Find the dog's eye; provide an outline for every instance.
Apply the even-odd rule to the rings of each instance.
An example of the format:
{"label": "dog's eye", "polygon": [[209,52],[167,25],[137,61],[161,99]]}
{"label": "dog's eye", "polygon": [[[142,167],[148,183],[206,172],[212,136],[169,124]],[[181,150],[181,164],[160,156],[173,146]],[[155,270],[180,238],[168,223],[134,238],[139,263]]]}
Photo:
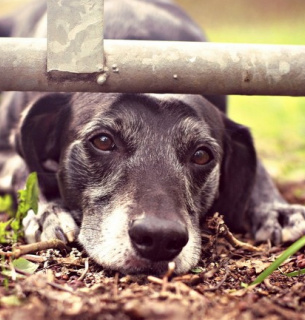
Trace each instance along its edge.
{"label": "dog's eye", "polygon": [[212,156],[211,153],[204,148],[200,148],[193,154],[192,159],[193,162],[198,165],[204,165],[208,163],[212,160]]}
{"label": "dog's eye", "polygon": [[105,134],[103,134],[93,138],[91,141],[94,146],[95,147],[100,150],[103,151],[111,151],[113,150],[115,146],[114,142],[112,138]]}

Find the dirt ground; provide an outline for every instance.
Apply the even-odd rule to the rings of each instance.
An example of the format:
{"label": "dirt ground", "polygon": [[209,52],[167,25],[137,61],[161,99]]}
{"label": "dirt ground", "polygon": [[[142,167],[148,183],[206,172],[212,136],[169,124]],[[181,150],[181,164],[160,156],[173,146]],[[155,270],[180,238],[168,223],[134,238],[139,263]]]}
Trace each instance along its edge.
{"label": "dirt ground", "polygon": [[[188,274],[181,276],[169,273],[162,278],[151,276],[128,276],[103,270],[75,248],[67,255],[53,249],[26,256],[40,265],[37,271],[31,275],[23,271],[15,270],[22,278],[15,281],[2,275],[0,277],[1,284],[0,289],[1,304],[0,309],[0,320],[76,319],[117,319],[173,319],[177,320],[194,319],[236,319],[240,320],[263,319],[273,320],[278,319],[305,319],[305,276],[287,277],[284,273],[297,270],[305,267],[304,250],[289,259],[265,281],[256,287],[246,289],[243,284],[250,284],[286,247],[273,247],[265,243],[259,246],[260,251],[252,252],[242,248],[233,247],[219,232],[218,218],[212,218],[207,225],[208,232],[202,235],[203,248],[201,261],[198,267]],[[295,202],[305,203],[305,182],[279,186],[286,198]],[[235,235],[240,239],[249,243],[252,241],[245,236]]]}

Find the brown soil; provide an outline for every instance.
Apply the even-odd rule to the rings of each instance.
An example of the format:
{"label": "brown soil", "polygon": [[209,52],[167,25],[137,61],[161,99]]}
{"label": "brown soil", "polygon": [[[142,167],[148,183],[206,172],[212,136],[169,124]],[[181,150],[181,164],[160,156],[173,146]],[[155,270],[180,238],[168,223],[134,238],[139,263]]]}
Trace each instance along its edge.
{"label": "brown soil", "polygon": [[[243,247],[235,248],[220,232],[216,217],[208,221],[209,235],[203,234],[203,246],[202,259],[198,268],[183,276],[167,275],[161,278],[142,276],[126,276],[105,271],[89,260],[89,267],[86,271],[87,259],[76,248],[69,255],[63,255],[56,250],[51,249],[29,257],[41,260],[38,271],[32,275],[26,275],[21,279],[14,281],[10,278],[7,284],[4,276],[0,276],[0,281],[7,286],[0,286],[0,319],[6,320],[75,319],[182,319],[239,319],[243,320],[258,319],[305,319],[305,276],[287,277],[284,273],[297,270],[305,267],[304,250],[289,259],[265,281],[256,287],[245,289],[242,284],[250,284],[286,247],[271,247],[267,244],[260,245],[260,252],[252,252]],[[305,190],[305,182],[280,187],[286,197],[300,203],[305,203],[301,190]],[[20,304],[16,307],[2,297],[4,297],[17,297]],[[251,243],[250,238],[237,236],[241,240]]]}

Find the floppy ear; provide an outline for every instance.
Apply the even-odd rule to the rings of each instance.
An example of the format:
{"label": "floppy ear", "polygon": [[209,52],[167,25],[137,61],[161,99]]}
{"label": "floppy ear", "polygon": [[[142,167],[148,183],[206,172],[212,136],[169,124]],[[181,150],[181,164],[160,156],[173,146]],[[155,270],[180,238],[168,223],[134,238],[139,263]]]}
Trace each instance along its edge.
{"label": "floppy ear", "polygon": [[58,193],[58,189],[56,177],[56,168],[51,168],[50,164],[54,164],[58,163],[60,155],[60,141],[61,131],[64,130],[64,123],[69,117],[69,107],[70,94],[61,94],[54,93],[41,95],[29,105],[23,114],[21,121],[15,135],[15,139],[16,149],[25,161],[30,171],[37,171],[40,186],[46,196],[53,196]]}
{"label": "floppy ear", "polygon": [[211,213],[218,212],[223,215],[226,223],[227,223],[231,230],[236,232],[245,231],[245,227],[247,223],[245,215],[255,181],[257,161],[256,154],[251,134],[249,129],[230,120],[224,116],[225,133],[224,138],[224,150],[219,189],[219,197],[214,204]]}

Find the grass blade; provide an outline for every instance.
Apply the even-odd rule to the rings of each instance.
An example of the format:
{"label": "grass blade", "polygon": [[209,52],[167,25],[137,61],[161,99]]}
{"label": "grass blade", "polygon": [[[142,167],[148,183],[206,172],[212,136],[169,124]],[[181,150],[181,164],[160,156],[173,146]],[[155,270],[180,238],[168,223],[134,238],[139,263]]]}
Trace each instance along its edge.
{"label": "grass blade", "polygon": [[250,285],[250,286],[254,285],[259,284],[263,281],[274,271],[287,259],[294,254],[304,246],[305,246],[305,236],[303,236],[295,242],[282,253],[274,262],[257,277]]}
{"label": "grass blade", "polygon": [[299,276],[303,274],[305,274],[305,269],[302,269],[288,273],[285,273],[285,275],[290,277]]}

